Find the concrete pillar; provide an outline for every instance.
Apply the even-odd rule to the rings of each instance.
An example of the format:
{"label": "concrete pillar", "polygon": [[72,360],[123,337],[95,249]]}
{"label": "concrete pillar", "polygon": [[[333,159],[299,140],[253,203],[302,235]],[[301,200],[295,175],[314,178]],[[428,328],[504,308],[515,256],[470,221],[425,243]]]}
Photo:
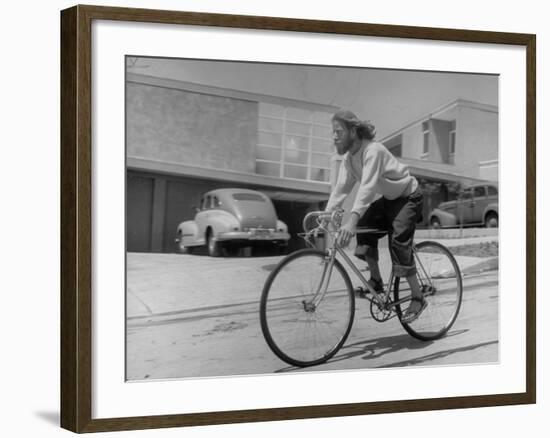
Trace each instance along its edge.
{"label": "concrete pillar", "polygon": [[151,238],[151,252],[163,252],[163,240],[166,205],[166,179],[164,178],[155,177],[154,182],[153,202],[152,213]]}

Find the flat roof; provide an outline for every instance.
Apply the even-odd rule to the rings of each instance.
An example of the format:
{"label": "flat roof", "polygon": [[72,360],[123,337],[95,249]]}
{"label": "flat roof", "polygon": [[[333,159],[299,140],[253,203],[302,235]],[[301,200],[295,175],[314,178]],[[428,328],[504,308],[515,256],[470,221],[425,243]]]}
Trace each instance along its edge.
{"label": "flat roof", "polygon": [[498,113],[498,106],[487,104],[461,99],[456,99],[456,100],[441,106],[405,125],[399,129],[394,131],[380,140],[382,143],[391,139],[410,127],[418,125],[429,119],[435,118],[445,112],[453,109],[457,107],[465,107],[493,113]]}

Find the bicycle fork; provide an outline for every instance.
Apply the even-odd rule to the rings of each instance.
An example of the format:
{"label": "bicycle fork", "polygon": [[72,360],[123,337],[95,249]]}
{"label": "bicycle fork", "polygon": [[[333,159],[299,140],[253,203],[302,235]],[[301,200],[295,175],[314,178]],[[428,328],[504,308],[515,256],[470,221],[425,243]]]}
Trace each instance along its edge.
{"label": "bicycle fork", "polygon": [[315,291],[313,298],[309,301],[302,300],[302,303],[306,312],[314,312],[319,304],[323,299],[327,291],[331,276],[334,264],[336,252],[330,248],[325,256],[324,261],[323,271],[319,280],[319,283]]}

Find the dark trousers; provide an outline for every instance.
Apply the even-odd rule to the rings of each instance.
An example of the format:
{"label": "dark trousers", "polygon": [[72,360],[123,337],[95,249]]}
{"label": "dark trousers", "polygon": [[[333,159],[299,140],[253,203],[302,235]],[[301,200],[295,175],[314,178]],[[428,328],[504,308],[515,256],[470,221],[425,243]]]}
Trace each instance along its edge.
{"label": "dark trousers", "polygon": [[354,255],[362,259],[368,257],[378,261],[378,240],[388,233],[389,246],[393,267],[393,275],[400,277],[406,277],[416,274],[416,269],[412,249],[413,240],[417,222],[421,220],[423,205],[423,196],[421,190],[418,189],[410,195],[391,200],[381,197],[372,203],[358,222],[358,228],[376,228],[384,233],[363,233],[357,234],[357,247]]}

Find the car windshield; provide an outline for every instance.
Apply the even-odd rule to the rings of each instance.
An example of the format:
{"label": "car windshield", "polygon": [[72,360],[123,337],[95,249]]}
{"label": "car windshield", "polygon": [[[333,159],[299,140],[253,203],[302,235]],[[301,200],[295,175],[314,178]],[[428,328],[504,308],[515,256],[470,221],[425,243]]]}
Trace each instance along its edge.
{"label": "car windshield", "polygon": [[265,201],[264,197],[259,194],[247,193],[236,193],[231,196],[237,201],[248,201],[265,202]]}

